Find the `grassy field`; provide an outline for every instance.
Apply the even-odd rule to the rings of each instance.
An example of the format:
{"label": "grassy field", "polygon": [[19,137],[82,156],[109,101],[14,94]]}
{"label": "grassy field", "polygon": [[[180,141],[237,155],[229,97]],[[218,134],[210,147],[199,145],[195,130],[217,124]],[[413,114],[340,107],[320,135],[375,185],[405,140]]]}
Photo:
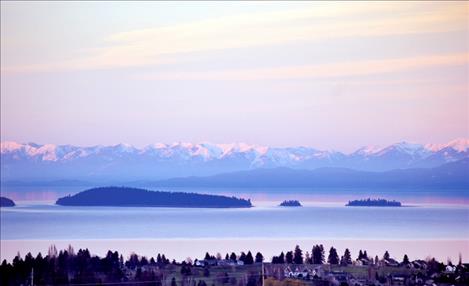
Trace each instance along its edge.
{"label": "grassy field", "polygon": [[253,286],[262,284],[261,277],[261,265],[259,264],[239,266],[221,266],[199,267],[191,267],[190,274],[181,273],[182,266],[169,264],[163,268],[155,268],[150,270],[149,272],[153,272],[157,277],[161,278],[161,282],[162,286],[174,286],[174,282],[178,286],[191,286],[198,285],[217,286],[221,285],[228,286],[242,286],[251,285]]}

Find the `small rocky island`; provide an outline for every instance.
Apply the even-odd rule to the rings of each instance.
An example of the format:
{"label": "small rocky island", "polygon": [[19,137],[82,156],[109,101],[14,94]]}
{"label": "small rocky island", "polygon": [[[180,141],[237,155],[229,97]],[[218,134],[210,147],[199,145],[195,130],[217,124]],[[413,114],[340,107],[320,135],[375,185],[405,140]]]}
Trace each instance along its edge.
{"label": "small rocky island", "polygon": [[14,201],[8,198],[4,197],[0,197],[0,207],[11,207],[15,206],[15,205]]}
{"label": "small rocky island", "polygon": [[301,203],[297,200],[286,200],[282,202],[279,206],[284,207],[302,207]]}
{"label": "small rocky island", "polygon": [[363,206],[384,207],[400,207],[402,206],[401,202],[396,201],[394,200],[390,201],[385,199],[373,199],[367,198],[369,199],[357,200],[350,201],[345,205],[348,206]]}
{"label": "small rocky island", "polygon": [[167,207],[190,208],[248,208],[252,207],[251,201],[246,199],[216,195],[203,194],[193,193],[175,192],[151,191],[143,189],[126,187],[100,187],[83,191],[72,196],[63,197],[58,199],[55,204],[65,206],[108,206],[131,207]]}

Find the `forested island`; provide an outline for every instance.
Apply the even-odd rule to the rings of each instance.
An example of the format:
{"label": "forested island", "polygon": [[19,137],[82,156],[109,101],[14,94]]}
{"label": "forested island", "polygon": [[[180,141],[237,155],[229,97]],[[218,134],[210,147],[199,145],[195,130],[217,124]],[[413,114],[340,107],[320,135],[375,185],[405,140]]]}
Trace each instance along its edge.
{"label": "forested island", "polygon": [[300,207],[302,206],[300,202],[297,200],[285,200],[278,206],[285,207]]}
{"label": "forested island", "polygon": [[247,208],[252,207],[251,201],[246,199],[216,195],[203,194],[193,193],[175,192],[151,191],[143,189],[126,187],[101,187],[89,189],[71,196],[59,198],[56,202],[57,205],[68,206],[117,206],[128,207],[132,206],[147,207],[171,207],[194,208]]}
{"label": "forested island", "polygon": [[0,197],[0,207],[11,207],[15,206],[15,205],[14,201],[8,198],[4,197]]}
{"label": "forested island", "polygon": [[390,201],[385,199],[373,199],[367,198],[369,199],[357,200],[350,201],[345,205],[348,206],[369,206],[388,207],[402,207],[401,202],[396,201],[394,200]]}

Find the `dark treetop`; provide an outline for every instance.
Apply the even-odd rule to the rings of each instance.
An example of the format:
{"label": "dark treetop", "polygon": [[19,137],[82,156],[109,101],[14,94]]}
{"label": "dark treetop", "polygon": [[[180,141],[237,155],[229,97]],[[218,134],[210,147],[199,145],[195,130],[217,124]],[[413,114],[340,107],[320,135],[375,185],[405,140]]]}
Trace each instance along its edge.
{"label": "dark treetop", "polygon": [[297,200],[286,200],[282,202],[279,206],[286,207],[300,207],[302,206],[300,202]]}
{"label": "dark treetop", "polygon": [[383,199],[373,199],[367,198],[369,199],[357,200],[350,201],[345,205],[348,206],[369,206],[388,207],[400,207],[402,206],[400,202],[393,200],[394,201],[390,201]]}
{"label": "dark treetop", "polygon": [[15,206],[15,203],[11,199],[4,197],[0,197],[0,207],[11,207]]}
{"label": "dark treetop", "polygon": [[252,206],[250,200],[247,200],[239,198],[214,195],[191,193],[151,191],[143,189],[125,187],[102,187],[98,188],[93,188],[76,194],[72,196],[68,196],[58,199],[56,205],[73,206],[131,206],[154,207],[171,207],[204,208],[247,208]]}

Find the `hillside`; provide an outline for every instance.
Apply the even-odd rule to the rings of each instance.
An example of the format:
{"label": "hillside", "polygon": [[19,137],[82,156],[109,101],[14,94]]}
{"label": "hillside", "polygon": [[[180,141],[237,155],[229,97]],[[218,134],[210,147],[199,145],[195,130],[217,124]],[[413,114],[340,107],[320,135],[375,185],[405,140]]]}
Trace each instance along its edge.
{"label": "hillside", "polygon": [[298,170],[286,168],[258,169],[257,170],[228,173],[205,177],[196,177],[176,178],[145,183],[157,187],[374,187],[401,188],[405,187],[420,188],[469,188],[469,159],[464,159],[459,161],[450,163],[434,168],[401,169],[383,172],[371,172],[359,171],[343,168],[322,168],[314,170]]}

